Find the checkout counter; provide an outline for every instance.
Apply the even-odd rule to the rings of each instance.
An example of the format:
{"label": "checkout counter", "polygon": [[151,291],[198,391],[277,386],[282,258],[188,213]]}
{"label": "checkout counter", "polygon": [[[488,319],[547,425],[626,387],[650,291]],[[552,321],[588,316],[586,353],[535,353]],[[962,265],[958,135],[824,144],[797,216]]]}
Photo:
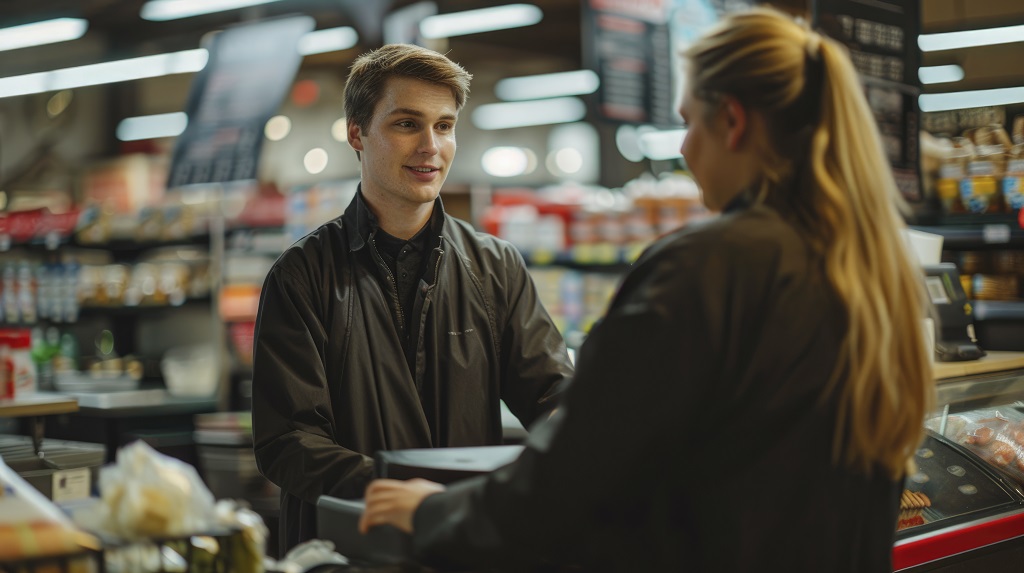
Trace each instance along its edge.
{"label": "checkout counter", "polygon": [[[906,490],[926,495],[929,506],[908,511],[909,519],[901,519],[893,554],[895,572],[1019,570],[1024,560],[1024,352],[991,352],[979,360],[934,364],[937,387],[937,408],[926,424],[928,434],[916,456],[917,473],[907,477]],[[354,531],[362,504],[324,496],[318,506],[321,536],[335,543],[339,551],[357,562],[374,563],[366,569],[336,569],[340,571],[387,571],[389,567],[410,566],[409,542],[398,531],[380,527],[364,537]],[[394,477],[444,477],[444,482],[457,477],[462,465],[469,476],[513,459],[518,451],[512,446],[503,446],[489,456],[490,461],[468,449],[460,456],[458,451],[416,459],[419,451],[387,452],[378,457],[378,474]],[[1013,440],[1016,428],[1020,429],[1019,457],[1010,458],[1009,448],[1001,448],[1002,457],[993,454],[1000,441]],[[991,429],[991,440],[982,444],[974,435],[988,436]]]}

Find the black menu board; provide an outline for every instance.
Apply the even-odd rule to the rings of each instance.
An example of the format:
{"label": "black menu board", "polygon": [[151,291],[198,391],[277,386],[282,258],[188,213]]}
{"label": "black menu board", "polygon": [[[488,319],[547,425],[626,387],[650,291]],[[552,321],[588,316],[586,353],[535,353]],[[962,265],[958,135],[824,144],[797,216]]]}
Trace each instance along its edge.
{"label": "black menu board", "polygon": [[586,66],[595,71],[600,78],[596,114],[605,119],[619,122],[652,124],[661,127],[675,127],[682,124],[677,109],[679,103],[678,93],[681,86],[679,52],[719,19],[726,12],[748,7],[756,3],[752,0],[584,0],[582,13],[583,23],[583,52]]}
{"label": "black menu board", "polygon": [[815,25],[834,39],[846,45],[854,65],[862,78],[867,98],[879,127],[885,152],[890,161],[897,184],[906,200],[916,202],[922,200],[919,167],[919,134],[920,115],[918,101],[920,86],[918,75],[920,52],[917,42],[920,26],[920,0],[814,0]]}
{"label": "black menu board", "polygon": [[315,21],[307,16],[291,16],[235,26],[215,34],[208,43],[209,61],[193,80],[186,107],[188,126],[176,141],[169,175],[168,189],[188,185],[250,180],[257,179],[257,166],[263,139],[264,126],[277,110],[283,98],[290,88],[302,58],[297,49],[300,38],[313,29]]}

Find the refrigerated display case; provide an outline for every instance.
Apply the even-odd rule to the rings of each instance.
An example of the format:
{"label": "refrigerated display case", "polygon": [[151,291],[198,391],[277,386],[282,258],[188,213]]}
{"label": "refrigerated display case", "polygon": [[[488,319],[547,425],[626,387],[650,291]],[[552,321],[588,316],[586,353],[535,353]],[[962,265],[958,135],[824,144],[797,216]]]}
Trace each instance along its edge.
{"label": "refrigerated display case", "polygon": [[992,352],[987,357],[970,363],[936,364],[937,409],[926,422],[927,437],[915,456],[916,472],[907,477],[893,558],[894,570],[901,572],[1019,570],[1024,562],[1024,353]]}

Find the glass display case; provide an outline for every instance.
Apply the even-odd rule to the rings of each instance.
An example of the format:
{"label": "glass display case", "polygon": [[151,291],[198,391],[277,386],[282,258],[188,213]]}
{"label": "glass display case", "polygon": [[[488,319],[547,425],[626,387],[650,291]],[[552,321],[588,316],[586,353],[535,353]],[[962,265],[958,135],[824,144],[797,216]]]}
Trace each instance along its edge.
{"label": "glass display case", "polygon": [[984,364],[976,365],[977,374],[960,372],[958,376],[937,380],[937,409],[926,422],[927,436],[915,456],[916,471],[906,478],[893,561],[895,571],[945,571],[1018,570],[1024,562],[1024,400],[1024,365],[987,373]]}

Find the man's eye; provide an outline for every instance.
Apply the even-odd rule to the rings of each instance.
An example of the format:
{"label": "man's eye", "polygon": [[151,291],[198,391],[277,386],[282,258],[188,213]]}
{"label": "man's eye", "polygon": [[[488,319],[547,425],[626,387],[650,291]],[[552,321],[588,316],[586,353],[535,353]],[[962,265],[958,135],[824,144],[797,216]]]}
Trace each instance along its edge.
{"label": "man's eye", "polygon": [[397,124],[401,127],[413,127],[416,125],[411,121],[405,120],[407,121],[402,121]]}
{"label": "man's eye", "polygon": [[454,127],[452,124],[448,123],[443,123],[438,125],[438,129],[442,130],[443,131],[448,131],[453,129]]}

